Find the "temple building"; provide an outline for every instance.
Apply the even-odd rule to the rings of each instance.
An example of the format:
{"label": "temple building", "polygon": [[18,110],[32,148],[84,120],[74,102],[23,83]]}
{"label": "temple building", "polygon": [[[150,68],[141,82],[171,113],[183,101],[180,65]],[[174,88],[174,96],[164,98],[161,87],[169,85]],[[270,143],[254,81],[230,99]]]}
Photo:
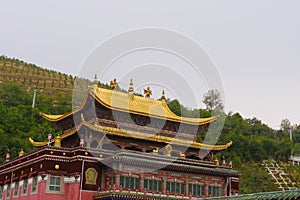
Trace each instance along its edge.
{"label": "temple building", "polygon": [[163,92],[160,100],[152,99],[150,87],[144,90],[145,96],[135,95],[132,80],[128,92],[117,90],[117,80],[111,81],[111,89],[98,88],[98,82],[95,78],[94,83],[90,86],[84,102],[80,107],[69,113],[58,115],[52,115],[41,113],[41,117],[56,124],[61,131],[60,135],[53,137],[49,134],[48,141],[41,142],[29,137],[31,144],[37,147],[34,151],[28,153],[20,152],[20,157],[5,162],[0,165],[0,200],[17,199],[23,200],[27,199],[88,200],[133,199],[192,199],[222,196],[229,196],[239,193],[239,172],[232,169],[232,165],[227,165],[214,159],[211,155],[216,152],[225,150],[232,145],[232,140],[222,145],[212,145],[200,143],[196,141],[198,135],[208,128],[210,124],[218,120],[218,116],[206,118],[190,118],[177,116],[169,109]]}

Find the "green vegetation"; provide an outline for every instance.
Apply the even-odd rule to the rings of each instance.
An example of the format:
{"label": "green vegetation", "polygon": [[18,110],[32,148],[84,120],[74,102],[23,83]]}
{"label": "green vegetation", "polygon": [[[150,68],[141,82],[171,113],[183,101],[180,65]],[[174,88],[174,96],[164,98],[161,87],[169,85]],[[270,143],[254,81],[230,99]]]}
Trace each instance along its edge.
{"label": "green vegetation", "polygon": [[[39,116],[39,112],[55,114],[60,114],[65,113],[71,110],[71,93],[75,78],[68,75],[40,68],[34,65],[25,63],[16,59],[11,59],[1,56],[0,61],[0,162],[4,161],[6,153],[10,152],[12,158],[17,157],[18,152],[22,149],[27,153],[33,149],[28,140],[29,136],[38,141],[44,141],[47,137],[48,133],[58,134],[59,132],[53,124],[46,121]],[[296,154],[300,154],[300,126],[292,126],[287,120],[283,120],[280,130],[274,130],[264,124],[258,118],[245,119],[238,113],[220,113],[221,117],[225,117],[225,123],[220,137],[218,143],[223,144],[233,140],[233,144],[228,150],[212,155],[221,161],[224,156],[227,162],[232,159],[234,169],[241,169],[242,175],[240,182],[240,187],[241,193],[249,193],[278,190],[273,181],[262,164],[262,161],[271,159],[286,163],[290,157],[292,152]],[[167,100],[169,106],[175,114],[190,117],[209,117],[211,113],[210,109],[195,109],[191,110],[183,106],[176,100]],[[284,164],[285,170],[293,176],[290,178],[300,186],[298,182],[300,175],[300,167]],[[31,108],[33,91],[32,90],[36,84],[38,89],[35,108]],[[206,132],[197,138],[199,142],[203,141]],[[290,129],[292,131],[294,142],[290,141],[289,136]],[[99,84],[100,87],[110,88],[107,84]],[[222,107],[219,101],[214,101],[219,104],[218,107]],[[213,109],[215,105],[210,105],[209,108]],[[86,80],[82,79],[86,84]]]}
{"label": "green vegetation", "polygon": [[47,134],[51,132],[56,135],[59,131],[55,128],[54,124],[48,122],[40,117],[39,112],[42,111],[48,113],[64,113],[71,110],[70,100],[70,96],[65,96],[58,92],[57,95],[52,97],[47,97],[42,94],[38,94],[36,104],[38,108],[32,108],[31,103],[32,96],[30,96],[22,89],[17,85],[13,83],[0,84],[0,157],[0,162],[3,162],[6,154],[8,151],[10,153],[12,158],[17,157],[19,151],[23,149],[26,153],[33,149],[32,145],[29,143],[28,138],[32,137],[37,140],[44,141]]}
{"label": "green vegetation", "polygon": [[[296,143],[292,142],[289,138],[289,129],[274,130],[269,127],[256,118],[249,119],[245,119],[238,113],[230,113],[226,114],[221,112],[221,117],[225,117],[225,121],[222,133],[219,138],[217,144],[224,144],[230,141],[233,141],[233,145],[227,150],[214,154],[214,159],[217,158],[220,162],[224,157],[228,163],[229,159],[232,161],[235,169],[239,169],[242,173],[242,176],[240,180],[240,189],[241,193],[249,193],[273,191],[278,189],[271,177],[267,172],[265,168],[262,164],[264,160],[273,160],[287,163],[293,151],[296,154],[300,152],[300,126],[294,126],[293,131],[293,137]],[[190,110],[179,104],[178,100],[172,100],[167,103],[175,114],[189,117],[193,117],[197,116],[206,117],[210,116],[210,112],[202,109],[196,109]],[[291,175],[290,177],[296,184],[299,180],[300,174],[300,167],[296,167],[286,164],[285,170]],[[201,142],[204,140],[205,134],[198,137],[198,141]]]}
{"label": "green vegetation", "polygon": [[240,180],[240,193],[245,194],[255,193],[262,192],[267,192],[274,191],[278,190],[277,186],[274,184],[271,176],[267,174],[267,172],[263,165],[259,163],[248,163],[241,166],[240,169],[242,172],[242,176]]}

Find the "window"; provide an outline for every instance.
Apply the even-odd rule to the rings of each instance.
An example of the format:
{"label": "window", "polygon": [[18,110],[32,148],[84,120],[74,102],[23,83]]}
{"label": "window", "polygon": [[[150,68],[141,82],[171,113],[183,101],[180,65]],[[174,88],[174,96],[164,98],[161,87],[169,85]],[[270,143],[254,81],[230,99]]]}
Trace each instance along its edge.
{"label": "window", "polygon": [[196,184],[189,184],[189,193],[190,195],[199,196],[204,196],[204,185]]}
{"label": "window", "polygon": [[140,179],[135,177],[121,176],[120,177],[120,186],[121,188],[132,189],[139,189],[140,185]]}
{"label": "window", "polygon": [[175,194],[184,194],[184,183],[182,182],[175,182],[167,181],[166,188],[168,193]]}
{"label": "window", "polygon": [[22,191],[22,195],[26,195],[28,190],[28,179],[25,179],[23,185]]}
{"label": "window", "polygon": [[19,188],[19,182],[15,182],[14,192],[13,196],[16,197],[18,196]]}
{"label": "window", "polygon": [[37,177],[33,177],[32,182],[31,193],[36,193],[37,191],[38,181],[38,177],[36,176]]}
{"label": "window", "polygon": [[58,193],[62,194],[64,191],[64,187],[63,176],[53,176],[49,175],[47,181],[46,193]]}
{"label": "window", "polygon": [[4,186],[0,186],[0,199],[2,200],[3,196],[3,194]]}
{"label": "window", "polygon": [[50,178],[49,191],[53,191],[60,192],[61,190],[61,177],[57,177],[51,176]]}
{"label": "window", "polygon": [[214,197],[219,196],[223,196],[224,194],[224,192],[223,187],[219,186],[209,186],[208,188],[208,192],[209,196],[213,196]]}
{"label": "window", "polygon": [[11,190],[11,186],[10,183],[7,187],[6,195],[6,199],[9,199],[10,197]]}
{"label": "window", "polygon": [[149,179],[144,179],[144,189],[149,191],[160,192],[162,191],[162,182],[161,180]]}
{"label": "window", "polygon": [[110,188],[115,188],[116,180],[115,182],[115,178],[116,177],[112,176],[110,178]]}

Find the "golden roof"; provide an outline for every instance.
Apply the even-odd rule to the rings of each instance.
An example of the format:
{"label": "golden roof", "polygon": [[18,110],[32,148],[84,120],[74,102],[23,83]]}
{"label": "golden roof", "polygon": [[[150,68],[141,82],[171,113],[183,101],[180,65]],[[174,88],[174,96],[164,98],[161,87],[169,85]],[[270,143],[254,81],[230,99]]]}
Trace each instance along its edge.
{"label": "golden roof", "polygon": [[231,141],[224,145],[210,145],[201,143],[194,141],[185,140],[181,139],[158,135],[149,134],[141,132],[126,130],[121,129],[119,128],[115,128],[97,125],[89,124],[91,123],[84,122],[84,125],[93,130],[102,132],[109,135],[115,135],[123,137],[128,137],[136,139],[139,139],[157,142],[162,142],[181,146],[207,150],[216,150],[218,151],[226,149],[232,145],[232,141]]}
{"label": "golden roof", "polygon": [[54,122],[61,120],[67,117],[68,116],[73,114],[73,112],[68,113],[64,115],[51,115],[40,112],[40,115],[44,118],[49,121]]}
{"label": "golden roof", "polygon": [[[90,87],[89,94],[93,96],[100,104],[109,109],[118,110],[131,113],[145,116],[149,116],[162,119],[171,121],[197,125],[202,125],[210,123],[214,121],[218,118],[217,116],[208,118],[194,118],[182,117],[178,116],[171,111],[164,99],[160,100],[156,100],[151,98],[147,98],[124,92],[102,88],[94,87]],[[56,122],[61,120],[81,110],[84,106],[72,112],[61,115],[51,115],[40,113],[42,117],[52,122]]]}
{"label": "golden roof", "polygon": [[[114,128],[105,126],[90,124],[92,123],[86,122],[82,117],[82,121],[80,125],[67,132],[66,134],[61,135],[62,139],[72,135],[76,133],[81,127],[83,125],[93,130],[102,132],[103,133],[109,135],[115,135],[117,136],[138,139],[145,139],[149,141],[160,142],[166,143],[169,144],[173,144],[181,146],[207,150],[214,150],[218,151],[226,149],[232,145],[232,141],[231,141],[224,145],[210,145],[201,143],[194,141],[185,140],[181,139],[158,135],[149,134],[141,132],[125,130],[118,128]],[[47,145],[48,142],[36,142],[30,138],[29,139],[30,143],[34,146],[43,146]],[[58,138],[53,138],[51,142],[56,142],[54,141]]]}
{"label": "golden roof", "polygon": [[[61,140],[70,136],[78,132],[76,131],[79,130],[81,128],[82,124],[80,124],[80,125],[71,129],[72,130],[65,131],[63,135],[59,135],[52,139],[51,140],[50,142],[53,143],[54,141],[54,143],[58,140],[60,140],[61,142]],[[34,141],[31,137],[29,137],[29,141],[33,146],[38,147],[44,146],[48,144],[48,141],[42,142],[38,142]]]}

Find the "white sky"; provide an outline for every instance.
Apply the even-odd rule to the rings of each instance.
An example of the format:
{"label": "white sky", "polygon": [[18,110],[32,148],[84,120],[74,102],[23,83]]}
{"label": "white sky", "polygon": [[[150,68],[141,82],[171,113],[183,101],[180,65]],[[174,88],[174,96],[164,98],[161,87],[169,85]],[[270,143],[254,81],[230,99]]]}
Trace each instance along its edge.
{"label": "white sky", "polygon": [[144,27],[158,27],[176,30],[194,39],[205,48],[216,65],[222,78],[225,90],[226,100],[226,111],[240,112],[243,117],[256,117],[277,130],[282,119],[287,118],[293,123],[299,124],[300,114],[300,96],[298,87],[300,83],[300,11],[300,1],[277,0],[222,1],[213,0],[205,1],[155,1],[102,1],[98,0],[90,1],[35,1],[31,0],[23,1],[1,1],[0,7],[0,54],[18,58],[45,67],[75,75],[81,65],[92,50],[103,41],[114,35],[127,30]]}

